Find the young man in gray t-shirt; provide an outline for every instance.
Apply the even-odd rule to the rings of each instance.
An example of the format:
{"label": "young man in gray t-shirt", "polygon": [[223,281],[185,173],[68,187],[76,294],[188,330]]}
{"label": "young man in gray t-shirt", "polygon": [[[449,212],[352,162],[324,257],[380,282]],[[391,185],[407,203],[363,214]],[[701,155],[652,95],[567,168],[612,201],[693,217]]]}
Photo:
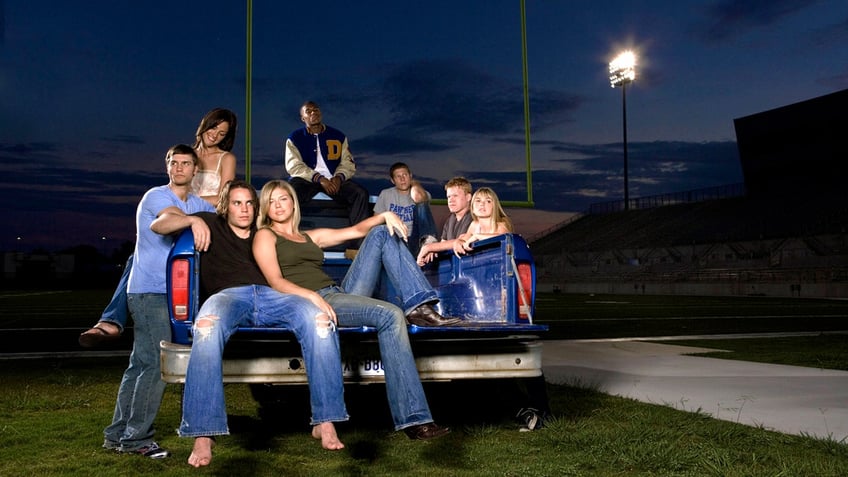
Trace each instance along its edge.
{"label": "young man in gray t-shirt", "polygon": [[429,206],[430,194],[414,179],[408,166],[404,163],[399,162],[392,165],[390,169],[390,179],[394,186],[381,191],[374,208],[374,215],[389,211],[394,212],[404,221],[410,233],[407,245],[414,257],[418,255],[421,246],[428,243],[437,242],[435,221]]}

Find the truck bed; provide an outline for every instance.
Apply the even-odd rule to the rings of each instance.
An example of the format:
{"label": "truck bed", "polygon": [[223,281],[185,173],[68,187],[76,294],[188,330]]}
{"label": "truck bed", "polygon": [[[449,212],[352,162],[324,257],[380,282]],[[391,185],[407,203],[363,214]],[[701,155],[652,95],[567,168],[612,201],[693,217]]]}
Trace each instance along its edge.
{"label": "truck bed", "polygon": [[[542,346],[540,338],[548,326],[532,323],[535,305],[535,265],[526,242],[519,235],[505,234],[476,243],[470,254],[460,258],[450,253],[443,253],[423,271],[439,296],[438,311],[446,316],[461,317],[460,325],[437,327],[407,326],[421,381],[444,381],[458,379],[508,378],[527,378],[541,375]],[[306,384],[306,375],[299,345],[287,328],[244,328],[239,329],[227,344],[224,357],[224,382],[290,384]],[[173,334],[172,342],[161,342],[162,378],[167,383],[183,383],[190,352],[192,320],[199,308],[198,292],[199,256],[194,250],[192,233],[188,229],[177,239],[168,260],[168,300]],[[384,366],[380,359],[376,330],[369,327],[339,327],[345,381],[349,383],[384,382]],[[352,262],[338,252],[326,252],[324,270],[339,282]],[[375,298],[392,297],[393,290],[386,279]]]}

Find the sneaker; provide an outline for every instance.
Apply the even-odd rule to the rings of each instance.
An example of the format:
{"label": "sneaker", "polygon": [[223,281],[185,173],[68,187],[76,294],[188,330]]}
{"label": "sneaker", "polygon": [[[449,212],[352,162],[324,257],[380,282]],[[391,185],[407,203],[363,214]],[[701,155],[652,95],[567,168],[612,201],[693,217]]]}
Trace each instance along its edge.
{"label": "sneaker", "polygon": [[113,451],[119,452],[120,451],[121,443],[112,441],[106,440],[105,439],[103,445],[102,443],[102,448]]}
{"label": "sneaker", "polygon": [[165,449],[160,447],[156,442],[152,442],[148,445],[134,450],[126,451],[120,451],[123,453],[134,454],[138,454],[144,457],[152,459],[162,459],[166,458],[170,456],[170,452]]}
{"label": "sneaker", "polygon": [[520,431],[524,432],[541,429],[544,425],[542,417],[538,409],[533,408],[522,408],[517,413],[516,417],[523,425]]}

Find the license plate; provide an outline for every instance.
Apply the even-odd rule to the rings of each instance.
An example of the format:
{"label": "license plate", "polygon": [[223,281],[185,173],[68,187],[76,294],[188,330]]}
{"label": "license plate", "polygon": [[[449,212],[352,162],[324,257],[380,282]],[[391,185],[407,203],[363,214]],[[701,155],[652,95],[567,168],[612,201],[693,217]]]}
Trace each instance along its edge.
{"label": "license plate", "polygon": [[384,369],[381,359],[359,358],[349,358],[344,360],[343,365],[343,374],[348,377],[351,376],[384,376]]}

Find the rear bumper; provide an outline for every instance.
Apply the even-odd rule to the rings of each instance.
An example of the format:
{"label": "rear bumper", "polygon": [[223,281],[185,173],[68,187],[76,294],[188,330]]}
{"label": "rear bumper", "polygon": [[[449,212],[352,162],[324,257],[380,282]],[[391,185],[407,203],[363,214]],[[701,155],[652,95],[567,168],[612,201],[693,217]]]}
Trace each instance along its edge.
{"label": "rear bumper", "polygon": [[[464,379],[530,378],[542,375],[542,343],[538,336],[527,335],[474,340],[460,339],[439,339],[417,340],[413,341],[413,350],[421,381],[446,381]],[[225,354],[223,365],[224,383],[307,384],[307,379],[303,360],[295,346],[282,347],[282,353],[265,356],[251,356],[237,352]],[[378,344],[373,340],[363,340],[342,345],[344,379],[346,383],[377,383],[386,382],[380,366]],[[190,346],[162,341],[161,346],[161,370],[163,382],[171,383],[184,383],[190,352]]]}

